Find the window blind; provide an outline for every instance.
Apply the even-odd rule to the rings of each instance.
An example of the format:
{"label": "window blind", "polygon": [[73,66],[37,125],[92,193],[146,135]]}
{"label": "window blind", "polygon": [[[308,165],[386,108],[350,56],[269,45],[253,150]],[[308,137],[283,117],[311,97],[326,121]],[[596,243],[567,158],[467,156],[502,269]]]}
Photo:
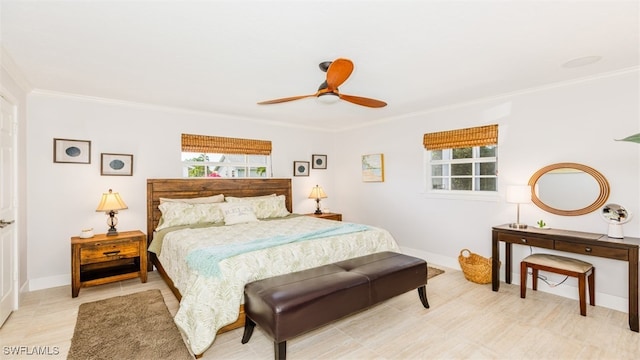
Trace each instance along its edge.
{"label": "window blind", "polygon": [[182,134],[181,143],[183,153],[184,152],[215,153],[236,154],[259,155],[271,155],[272,147],[271,141],[250,139],[222,137],[190,134]]}
{"label": "window blind", "polygon": [[498,124],[484,126],[429,133],[425,133],[423,137],[423,144],[426,150],[437,150],[458,148],[478,146],[482,146],[497,145],[498,137]]}

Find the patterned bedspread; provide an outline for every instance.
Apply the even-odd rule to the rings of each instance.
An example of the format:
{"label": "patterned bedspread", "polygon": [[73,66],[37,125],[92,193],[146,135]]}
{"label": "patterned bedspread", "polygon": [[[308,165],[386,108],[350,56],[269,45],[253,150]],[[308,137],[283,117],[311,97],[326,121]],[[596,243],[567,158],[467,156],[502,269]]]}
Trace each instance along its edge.
{"label": "patterned bedspread", "polygon": [[186,257],[193,251],[213,246],[245,242],[279,236],[288,236],[299,233],[308,233],[336,226],[339,222],[302,216],[226,226],[176,230],[169,233],[164,237],[159,258],[164,268],[182,295],[180,306],[175,318],[176,323],[183,333],[193,353],[201,354],[212,345],[218,330],[228,324],[232,323],[238,318],[240,305],[243,301],[244,284],[257,280],[301,270],[381,251],[399,251],[399,247],[388,231],[372,227],[368,230],[297,242],[240,254],[220,261],[219,266],[221,276],[213,276],[198,272],[187,264]]}

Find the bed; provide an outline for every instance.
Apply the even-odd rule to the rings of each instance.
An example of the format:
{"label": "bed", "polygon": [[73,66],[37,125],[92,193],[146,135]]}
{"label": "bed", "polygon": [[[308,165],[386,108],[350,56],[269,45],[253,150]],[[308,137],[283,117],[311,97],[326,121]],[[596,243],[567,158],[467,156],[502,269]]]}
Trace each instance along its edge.
{"label": "bed", "polygon": [[[244,326],[243,292],[244,284],[263,278],[313,267],[375,252],[386,251],[399,251],[399,247],[391,235],[385,230],[367,226],[292,214],[292,192],[290,179],[147,179],[147,231],[150,248],[149,261],[157,270],[180,302],[180,307],[175,318],[176,323],[183,333],[188,346],[194,354],[201,355],[213,344],[215,334]],[[268,196],[271,203],[275,196],[283,203],[277,216],[229,226],[217,223],[212,226],[201,227],[188,225],[168,228],[160,208],[161,199],[188,199],[218,196],[224,194],[226,201],[239,200],[239,204],[249,204],[244,199]],[[230,252],[228,257],[219,257],[220,253],[228,253],[227,242],[233,242],[234,249],[248,245],[257,247],[245,252]],[[166,204],[164,208],[166,221],[168,217]],[[159,225],[166,228],[156,233]],[[230,205],[225,203],[222,207],[226,209]]]}

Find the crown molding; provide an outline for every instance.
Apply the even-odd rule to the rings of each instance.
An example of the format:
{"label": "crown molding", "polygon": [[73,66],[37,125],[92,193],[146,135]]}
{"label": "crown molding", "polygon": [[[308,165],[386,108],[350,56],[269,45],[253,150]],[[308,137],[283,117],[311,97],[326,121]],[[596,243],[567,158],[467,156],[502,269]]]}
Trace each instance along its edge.
{"label": "crown molding", "polygon": [[12,57],[6,49],[0,43],[0,65],[9,75],[19,87],[25,91],[26,94],[33,90],[33,88],[18,65],[15,62]]}

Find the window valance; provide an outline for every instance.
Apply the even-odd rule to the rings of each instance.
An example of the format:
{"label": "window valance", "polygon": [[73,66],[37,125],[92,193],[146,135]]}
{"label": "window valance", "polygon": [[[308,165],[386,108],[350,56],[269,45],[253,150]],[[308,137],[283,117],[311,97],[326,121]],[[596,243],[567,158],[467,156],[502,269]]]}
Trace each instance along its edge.
{"label": "window valance", "polygon": [[423,144],[426,150],[435,150],[459,148],[467,147],[497,145],[498,137],[498,124],[491,125],[438,132],[424,134],[423,139]]}
{"label": "window valance", "polygon": [[271,141],[213,136],[186,134],[182,134],[182,152],[214,153],[258,155],[271,155],[272,147]]}

